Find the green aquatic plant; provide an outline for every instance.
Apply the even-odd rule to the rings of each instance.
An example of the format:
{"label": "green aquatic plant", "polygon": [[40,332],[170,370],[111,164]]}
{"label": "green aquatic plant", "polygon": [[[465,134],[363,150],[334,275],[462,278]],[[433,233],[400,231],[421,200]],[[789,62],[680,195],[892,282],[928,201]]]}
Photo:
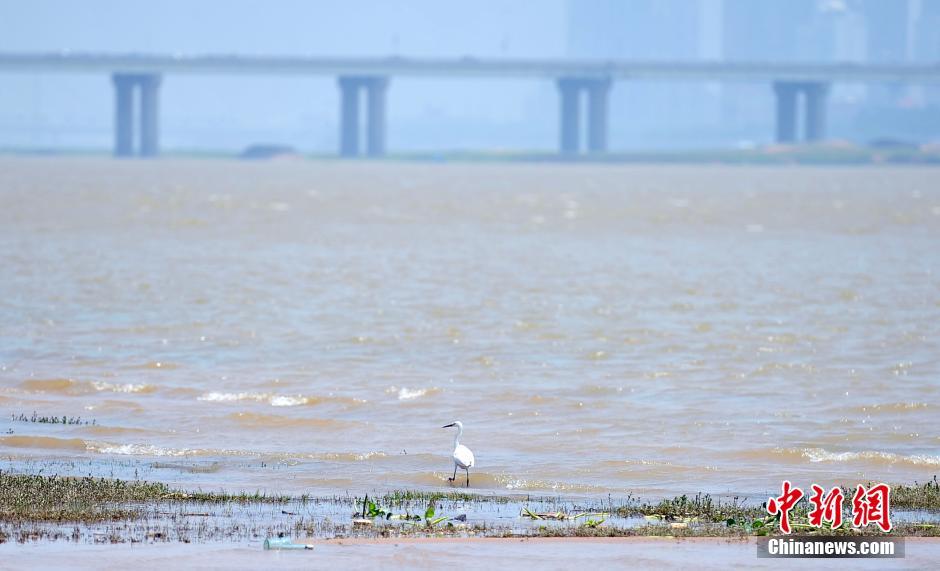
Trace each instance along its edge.
{"label": "green aquatic plant", "polygon": [[363,509],[361,515],[361,517],[366,519],[387,518],[392,515],[391,512],[383,509],[373,501],[369,499],[368,495],[365,495],[363,502]]}
{"label": "green aquatic plant", "polygon": [[[382,507],[366,495],[363,499],[362,508],[362,513],[356,512],[353,516],[371,520],[378,518],[389,520],[401,520],[410,522],[415,521],[421,522],[421,515],[413,514],[406,510],[405,513],[396,513]],[[431,510],[431,517],[433,517],[433,504],[427,509]],[[425,517],[428,518],[427,511]]]}
{"label": "green aquatic plant", "polygon": [[574,514],[561,511],[542,513],[536,513],[529,509],[528,506],[523,506],[519,517],[526,517],[535,520],[556,520],[560,521],[567,520],[577,520],[583,518],[601,517],[606,519],[610,514],[606,512],[581,512]]}
{"label": "green aquatic plant", "polygon": [[589,518],[582,525],[589,528],[596,528],[602,525],[606,520],[606,518],[597,519]]}
{"label": "green aquatic plant", "polygon": [[429,505],[425,512],[424,517],[425,525],[428,527],[433,527],[445,520],[450,519],[446,516],[435,517],[435,505],[432,501]]}

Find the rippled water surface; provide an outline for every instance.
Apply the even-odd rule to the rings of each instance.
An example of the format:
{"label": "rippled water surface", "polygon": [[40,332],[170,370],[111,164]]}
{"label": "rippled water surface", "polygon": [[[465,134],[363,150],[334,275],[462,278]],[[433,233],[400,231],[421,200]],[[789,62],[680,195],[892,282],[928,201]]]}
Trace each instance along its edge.
{"label": "rippled water surface", "polygon": [[[194,161],[118,162],[94,159],[1,159],[0,166],[0,411],[4,412],[0,448],[6,467],[147,477],[186,485],[315,493],[447,486],[452,433],[438,427],[460,418],[478,461],[470,482],[477,489],[582,495],[765,492],[787,477],[803,483],[924,480],[940,471],[940,170],[921,168],[781,168],[553,165],[459,165]],[[36,416],[81,417],[80,425],[31,422]]]}

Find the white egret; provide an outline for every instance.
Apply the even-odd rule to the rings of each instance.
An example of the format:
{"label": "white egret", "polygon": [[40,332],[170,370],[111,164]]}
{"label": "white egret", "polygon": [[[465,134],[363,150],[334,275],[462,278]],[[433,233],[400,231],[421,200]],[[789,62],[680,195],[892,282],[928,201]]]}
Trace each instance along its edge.
{"label": "white egret", "polygon": [[474,466],[474,456],[471,450],[467,447],[459,443],[459,439],[463,433],[463,424],[459,420],[444,426],[441,428],[457,427],[457,432],[454,438],[454,448],[452,456],[455,465],[453,477],[448,479],[451,483],[455,481],[458,468],[466,470],[466,487],[469,487],[469,469]]}

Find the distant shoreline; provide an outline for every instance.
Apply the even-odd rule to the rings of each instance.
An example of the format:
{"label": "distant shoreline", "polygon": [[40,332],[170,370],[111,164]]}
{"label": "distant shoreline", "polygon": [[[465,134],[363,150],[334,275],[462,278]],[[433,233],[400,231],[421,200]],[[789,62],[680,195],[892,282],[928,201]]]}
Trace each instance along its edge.
{"label": "distant shoreline", "polygon": [[[568,156],[546,151],[479,151],[469,150],[394,152],[380,158],[358,159],[343,159],[332,153],[279,152],[265,157],[244,157],[242,152],[218,150],[166,150],[160,156],[165,159],[181,158],[194,159],[235,159],[257,162],[288,159],[299,160],[356,162],[361,161],[393,162],[516,163],[587,164],[693,164],[748,165],[913,165],[940,166],[940,145],[857,146],[846,143],[829,143],[817,145],[799,145],[795,146],[773,145],[743,149],[659,150],[645,150],[614,152],[597,155]],[[110,151],[97,149],[0,148],[0,156],[51,157],[111,157]]]}

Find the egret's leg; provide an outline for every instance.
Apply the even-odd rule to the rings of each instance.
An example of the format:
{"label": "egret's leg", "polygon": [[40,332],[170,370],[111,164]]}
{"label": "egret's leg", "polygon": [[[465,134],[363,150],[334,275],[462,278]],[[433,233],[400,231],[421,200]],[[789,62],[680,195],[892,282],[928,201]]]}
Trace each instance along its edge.
{"label": "egret's leg", "polygon": [[455,463],[454,473],[453,477],[447,480],[452,482],[455,481],[456,477],[457,467]]}
{"label": "egret's leg", "polygon": [[466,487],[469,487],[469,468],[467,468],[466,471]]}

